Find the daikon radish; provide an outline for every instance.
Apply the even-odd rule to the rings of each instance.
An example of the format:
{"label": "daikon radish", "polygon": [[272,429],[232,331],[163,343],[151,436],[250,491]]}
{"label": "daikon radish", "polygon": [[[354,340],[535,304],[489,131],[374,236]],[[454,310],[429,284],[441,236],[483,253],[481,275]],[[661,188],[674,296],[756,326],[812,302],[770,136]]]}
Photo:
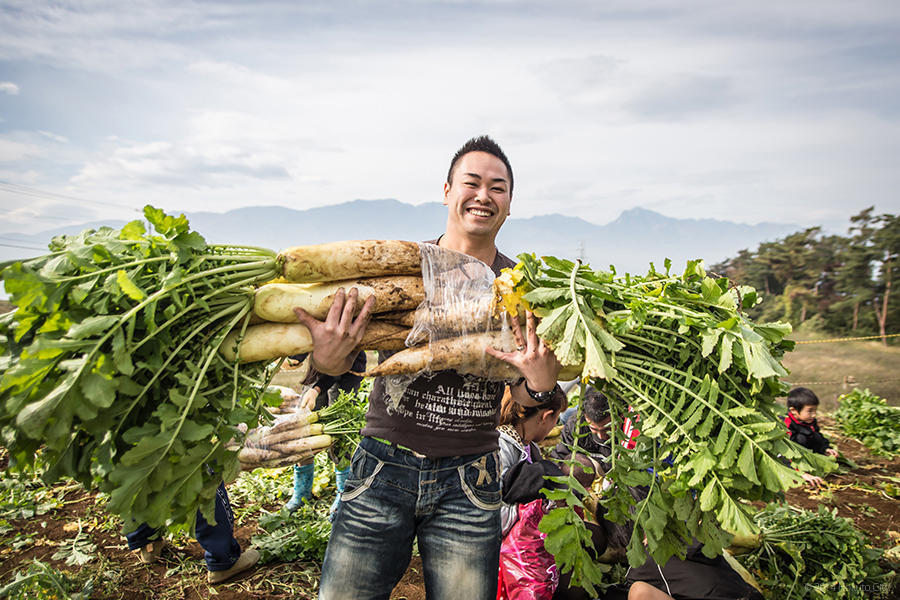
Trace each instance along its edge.
{"label": "daikon radish", "polygon": [[261,463],[264,461],[278,459],[283,457],[283,453],[275,450],[261,448],[245,447],[239,451],[238,456],[239,461],[243,463]]}
{"label": "daikon radish", "polygon": [[500,379],[515,379],[521,376],[519,371],[510,365],[485,353],[485,348],[489,345],[499,348],[503,347],[503,338],[497,333],[482,333],[469,336],[437,340],[425,345],[407,349],[396,353],[373,369],[368,370],[364,375],[369,377],[404,374],[412,374],[427,370],[434,371],[453,369],[459,372]]}
{"label": "daikon radish", "polygon": [[[299,354],[312,352],[313,348],[312,339],[307,328],[302,324],[266,323],[247,327],[244,337],[240,345],[240,362],[245,363],[279,358]],[[392,324],[372,321],[368,325],[359,349],[368,350],[397,350],[403,348],[408,329]],[[230,363],[235,359],[238,331],[231,331],[220,348],[223,355]]]}
{"label": "daikon radish", "polygon": [[269,433],[258,442],[262,448],[278,450],[284,454],[284,450],[279,446],[285,443],[294,441],[312,436],[321,435],[323,432],[323,425],[318,422],[313,424],[301,425],[291,429],[286,429],[273,433]]}
{"label": "daikon radish", "polygon": [[413,242],[389,240],[362,240],[337,242],[288,248],[279,253],[278,258],[284,278],[291,282],[304,283],[347,280],[362,277],[374,277],[386,275],[413,275],[421,273],[421,260],[418,243]]}
{"label": "daikon radish", "polygon": [[324,446],[330,445],[331,436],[324,436],[319,434],[310,436],[283,441],[272,448],[284,455],[294,455],[306,452],[312,449],[319,448],[322,442],[322,438],[327,437],[330,443]]}
{"label": "daikon radish", "polygon": [[371,296],[375,297],[372,313],[381,313],[389,311],[414,309],[425,300],[425,294],[421,277],[413,276],[389,276],[307,284],[275,283],[262,286],[256,290],[253,311],[256,316],[270,322],[297,323],[297,317],[293,311],[294,307],[302,308],[314,317],[320,319],[325,318],[339,288],[343,288],[347,291],[354,287],[358,290],[357,310],[361,309],[367,298]]}

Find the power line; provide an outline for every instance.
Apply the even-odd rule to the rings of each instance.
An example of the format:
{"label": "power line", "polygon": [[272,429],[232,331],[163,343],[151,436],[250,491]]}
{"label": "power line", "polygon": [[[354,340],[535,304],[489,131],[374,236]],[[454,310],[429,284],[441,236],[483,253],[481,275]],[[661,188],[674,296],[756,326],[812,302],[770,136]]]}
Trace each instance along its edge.
{"label": "power line", "polygon": [[817,340],[807,340],[795,341],[795,344],[833,343],[838,342],[857,341],[879,339],[900,336],[900,333],[892,333],[892,334],[864,336],[856,337],[837,338]]}
{"label": "power line", "polygon": [[[39,219],[46,220],[63,221],[70,222],[75,219],[68,217],[62,217],[47,215],[28,214],[23,216],[24,218],[31,219]],[[13,212],[11,211],[0,211],[6,214],[10,214]]]}
{"label": "power line", "polygon": [[137,208],[117,203],[93,200],[51,192],[14,183],[7,181],[0,180],[0,190],[4,190],[13,193],[25,196],[51,199],[56,198],[72,201],[81,202],[126,209],[131,211],[140,212]]}
{"label": "power line", "polygon": [[47,251],[47,248],[42,248],[30,246],[10,244],[4,243],[0,243],[0,246],[5,247],[26,249],[42,251]]}

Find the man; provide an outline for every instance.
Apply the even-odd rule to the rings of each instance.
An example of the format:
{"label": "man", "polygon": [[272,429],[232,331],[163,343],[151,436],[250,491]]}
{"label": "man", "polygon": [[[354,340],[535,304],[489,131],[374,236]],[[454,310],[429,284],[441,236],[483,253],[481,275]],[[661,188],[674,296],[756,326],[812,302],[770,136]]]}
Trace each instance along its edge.
{"label": "man", "polygon": [[[386,599],[407,568],[415,539],[423,561],[426,592],[430,598],[482,599],[496,597],[500,536],[500,485],[496,426],[504,383],[448,371],[420,374],[403,384],[376,379],[370,399],[366,425],[336,517],[323,566],[319,595],[324,600],[376,598]],[[483,136],[468,141],[453,157],[443,191],[448,213],[446,229],[436,245],[474,257],[491,266],[494,273],[515,263],[497,251],[494,239],[509,213],[513,184],[512,169],[504,153],[492,139]],[[296,308],[298,319],[309,328],[313,341],[312,365],[321,373],[337,375],[348,370],[369,318],[371,297],[354,318],[357,291],[352,288],[346,296],[339,291],[324,323]],[[517,367],[524,379],[512,385],[513,399],[525,405],[541,404],[552,396],[560,366],[552,352],[542,344],[535,332],[535,318],[528,314],[524,334],[515,322],[516,351],[507,353],[488,347],[486,352]],[[465,417],[446,418],[462,404],[467,408]]]}
{"label": "man", "polygon": [[595,462],[597,467],[601,467],[601,471],[595,470],[595,475],[599,475],[603,471],[602,466],[611,453],[609,441],[609,432],[610,416],[608,399],[600,392],[594,388],[590,387],[585,391],[585,396],[582,400],[582,422],[574,418],[567,420],[562,432],[560,441],[550,453],[551,457],[563,461],[568,460],[572,453],[571,448],[575,446],[579,447],[579,452],[584,454]]}

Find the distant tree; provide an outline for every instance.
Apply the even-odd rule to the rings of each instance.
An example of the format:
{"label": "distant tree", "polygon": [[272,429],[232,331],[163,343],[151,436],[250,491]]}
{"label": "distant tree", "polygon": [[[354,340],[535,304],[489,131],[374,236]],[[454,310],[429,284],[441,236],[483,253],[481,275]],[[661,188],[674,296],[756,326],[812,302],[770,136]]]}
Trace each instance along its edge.
{"label": "distant tree", "polygon": [[875,218],[872,214],[874,207],[869,207],[851,218],[850,237],[845,239],[844,247],[840,251],[842,263],[837,270],[837,290],[852,307],[852,320],[851,331],[857,331],[859,324],[860,308],[869,304],[874,296],[873,263],[875,259],[874,234],[877,229]]}
{"label": "distant tree", "polygon": [[847,237],[836,235],[825,236],[819,227],[811,227],[777,240],[763,243],[755,250],[743,249],[734,257],[711,266],[710,270],[728,277],[736,283],[752,286],[770,298],[750,311],[751,317],[762,320],[784,318],[799,324],[816,315],[823,328],[835,332],[859,331],[877,331],[885,342],[888,332],[900,328],[900,306],[892,299],[893,283],[900,278],[900,218],[896,215],[875,215],[873,206],[852,217]]}
{"label": "distant tree", "polygon": [[883,344],[887,343],[886,332],[890,306],[889,304],[893,282],[900,273],[900,219],[899,215],[882,214],[876,220],[880,228],[873,234],[873,244],[875,252],[875,260],[879,281],[876,291],[878,296],[873,304],[878,322],[879,330]]}

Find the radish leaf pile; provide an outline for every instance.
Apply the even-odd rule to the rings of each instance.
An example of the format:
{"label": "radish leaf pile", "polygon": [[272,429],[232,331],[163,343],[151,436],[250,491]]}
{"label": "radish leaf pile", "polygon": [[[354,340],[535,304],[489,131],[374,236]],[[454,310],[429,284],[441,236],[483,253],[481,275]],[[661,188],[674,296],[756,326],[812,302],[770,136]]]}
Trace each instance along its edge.
{"label": "radish leaf pile", "polygon": [[[776,414],[775,400],[788,390],[779,378],[786,373],[779,360],[794,344],[784,338],[790,331],[789,324],[754,324],[741,312],[758,301],[752,288],[731,288],[727,280],[708,277],[699,261],[691,261],[681,276],[660,272],[652,268],[645,277],[618,276],[569,261],[523,254],[515,270],[505,276],[508,307],[520,299],[542,319],[536,333],[551,347],[564,367],[579,366],[583,379],[605,392],[610,400],[612,448],[608,478],[617,485],[602,499],[607,519],[621,523],[630,520],[635,525],[628,549],[628,560],[635,566],[645,561],[644,540],[652,557],[662,565],[672,555],[682,556],[693,537],[699,540],[710,557],[721,553],[731,534],[752,535],[757,527],[741,500],[770,500],[801,481],[798,473],[784,459],[807,472],[829,467],[829,462],[790,442]],[[639,418],[633,450],[621,445],[623,420]],[[554,535],[571,535],[567,529],[558,529],[547,535],[548,548],[572,544],[554,539]],[[596,582],[595,573],[575,571],[573,581]],[[648,491],[643,500],[635,500],[627,487],[642,487]],[[553,512],[573,510],[570,506],[552,510],[545,519],[556,521],[569,520]]]}
{"label": "radish leaf pile", "polygon": [[198,507],[211,517],[216,486],[237,475],[237,456],[223,445],[238,433],[237,425],[257,426],[265,404],[281,402],[278,394],[264,394],[269,375],[264,364],[233,366],[217,352],[227,331],[246,325],[252,302],[252,286],[275,277],[277,269],[275,253],[261,249],[207,245],[198,233],[190,231],[186,217],[174,217],[148,206],[143,213],[156,232],[148,233],[140,220],[129,223],[120,230],[105,228],[54,238],[46,256],[4,265],[2,279],[16,310],[0,319],[0,441],[9,451],[13,470],[40,470],[46,483],[66,475],[109,495],[108,509],[123,517],[126,529],[143,522],[160,527],[168,522],[191,523]]}

